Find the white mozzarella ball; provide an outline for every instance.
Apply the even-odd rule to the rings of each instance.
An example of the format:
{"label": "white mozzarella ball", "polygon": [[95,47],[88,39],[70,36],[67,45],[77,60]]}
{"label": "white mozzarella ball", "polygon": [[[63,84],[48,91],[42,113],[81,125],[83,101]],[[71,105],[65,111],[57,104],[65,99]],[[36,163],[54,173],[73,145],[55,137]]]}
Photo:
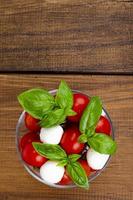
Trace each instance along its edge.
{"label": "white mozzarella ball", "polygon": [[87,158],[88,165],[93,169],[95,170],[99,170],[103,168],[109,157],[109,155],[107,154],[103,154],[99,153],[92,149],[89,149],[86,156]]}
{"label": "white mozzarella ball", "polygon": [[60,166],[56,166],[58,165],[58,162],[52,161],[48,161],[42,165],[40,169],[40,175],[42,179],[49,183],[56,183],[60,182],[63,176],[65,171],[64,167]]}
{"label": "white mozzarella ball", "polygon": [[106,116],[106,114],[104,110],[102,108],[102,115],[101,113],[102,116]]}
{"label": "white mozzarella ball", "polygon": [[40,139],[43,143],[54,144],[59,144],[62,137],[64,131],[62,127],[59,125],[49,128],[41,128],[40,135]]}

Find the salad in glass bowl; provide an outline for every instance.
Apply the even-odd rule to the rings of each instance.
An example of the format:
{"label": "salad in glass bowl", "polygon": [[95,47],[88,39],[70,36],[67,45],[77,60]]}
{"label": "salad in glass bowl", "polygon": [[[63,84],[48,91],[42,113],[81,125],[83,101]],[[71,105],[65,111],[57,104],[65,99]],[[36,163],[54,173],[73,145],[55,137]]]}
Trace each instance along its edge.
{"label": "salad in glass bowl", "polygon": [[90,182],[100,174],[106,166],[110,159],[111,155],[116,152],[116,143],[114,140],[114,133],[112,123],[107,111],[103,108],[101,100],[98,96],[89,97],[89,96],[79,91],[71,90],[65,81],[61,81],[58,90],[48,91],[43,89],[37,88],[22,92],[18,97],[18,101],[24,110],[19,118],[16,130],[16,143],[19,156],[24,166],[30,174],[38,180],[50,186],[61,188],[65,188],[79,186],[79,187],[88,188]]}

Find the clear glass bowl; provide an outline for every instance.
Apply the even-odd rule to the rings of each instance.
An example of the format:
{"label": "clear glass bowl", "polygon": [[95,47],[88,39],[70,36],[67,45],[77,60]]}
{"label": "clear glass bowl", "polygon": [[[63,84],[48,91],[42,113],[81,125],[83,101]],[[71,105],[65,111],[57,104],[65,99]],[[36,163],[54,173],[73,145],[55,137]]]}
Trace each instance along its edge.
{"label": "clear glass bowl", "polygon": [[[16,128],[16,145],[19,158],[21,162],[30,175],[39,181],[49,186],[59,188],[72,188],[77,186],[74,184],[66,185],[52,184],[43,180],[40,176],[39,171],[40,170],[29,165],[22,159],[20,147],[19,146],[21,138],[28,130],[27,129],[25,126],[24,119],[25,115],[25,111],[23,111],[18,120],[18,122]],[[99,176],[106,167],[110,161],[111,155],[102,169],[94,172],[90,175],[88,181],[91,182],[98,176]],[[113,139],[115,139],[113,126],[110,118],[109,115],[105,109],[103,107],[103,113],[109,121],[111,125],[111,135]],[[56,94],[57,90],[53,90],[48,92],[54,96]],[[75,93],[79,93],[83,94],[85,93],[76,90],[72,90],[74,94]]]}

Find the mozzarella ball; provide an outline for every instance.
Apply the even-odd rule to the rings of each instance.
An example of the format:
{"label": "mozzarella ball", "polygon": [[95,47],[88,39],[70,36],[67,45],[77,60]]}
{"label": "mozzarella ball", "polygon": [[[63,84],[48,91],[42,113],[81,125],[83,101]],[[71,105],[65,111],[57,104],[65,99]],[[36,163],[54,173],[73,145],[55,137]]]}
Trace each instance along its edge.
{"label": "mozzarella ball", "polygon": [[102,115],[101,113],[102,116],[106,116],[106,114],[104,110],[102,108]]}
{"label": "mozzarella ball", "polygon": [[103,154],[99,153],[92,149],[89,149],[87,152],[87,156],[86,154],[88,164],[91,168],[95,170],[99,170],[103,168],[108,159],[110,155],[106,154]]}
{"label": "mozzarella ball", "polygon": [[40,171],[40,175],[42,179],[49,183],[56,183],[60,182],[63,176],[65,171],[64,167],[60,166],[56,166],[58,165],[58,162],[52,161],[47,161],[46,163],[41,166]]}
{"label": "mozzarella ball", "polygon": [[64,131],[62,127],[59,125],[49,128],[41,128],[40,135],[40,139],[43,143],[54,144],[59,144],[62,137]]}

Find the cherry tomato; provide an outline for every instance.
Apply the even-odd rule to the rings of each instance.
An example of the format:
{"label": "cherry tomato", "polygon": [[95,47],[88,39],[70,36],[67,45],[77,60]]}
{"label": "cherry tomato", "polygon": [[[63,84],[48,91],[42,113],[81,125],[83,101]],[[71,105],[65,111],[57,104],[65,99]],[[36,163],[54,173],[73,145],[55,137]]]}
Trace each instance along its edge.
{"label": "cherry tomato", "polygon": [[28,129],[34,132],[38,132],[40,130],[39,121],[38,119],[33,118],[30,114],[26,113],[25,114],[25,124]]}
{"label": "cherry tomato", "polygon": [[78,161],[84,169],[86,173],[87,176],[89,176],[91,172],[91,169],[88,164],[86,160],[79,159]]}
{"label": "cherry tomato", "polygon": [[77,154],[81,152],[84,148],[84,144],[83,143],[79,143],[78,140],[79,135],[80,137],[80,133],[77,126],[75,125],[72,126],[66,129],[62,137],[61,142],[62,143],[60,143],[62,147],[66,152],[68,154]]}
{"label": "cherry tomato", "polygon": [[77,114],[74,116],[69,116],[68,119],[69,120],[73,122],[79,122],[80,119],[84,110],[88,104],[90,100],[89,99],[86,95],[79,93],[75,93],[73,96],[74,101],[73,108],[72,108]]}
{"label": "cherry tomato", "polygon": [[109,123],[108,119],[103,116],[101,116],[98,123],[96,127],[96,131],[95,129],[96,133],[104,133],[108,135],[110,135],[111,129],[110,123]]}
{"label": "cherry tomato", "polygon": [[46,158],[38,154],[33,147],[32,143],[27,143],[22,152],[22,157],[24,161],[30,165],[34,166],[35,167],[41,167],[47,160]]}
{"label": "cherry tomato", "polygon": [[35,133],[31,132],[26,133],[21,139],[20,144],[21,149],[23,149],[27,143],[30,143],[34,141],[39,141],[39,135]]}
{"label": "cherry tomato", "polygon": [[63,177],[59,183],[61,185],[67,185],[71,183],[72,181],[67,172],[66,170],[63,176]]}
{"label": "cherry tomato", "polygon": [[99,170],[95,170],[90,167],[90,171],[93,172],[95,172]]}

